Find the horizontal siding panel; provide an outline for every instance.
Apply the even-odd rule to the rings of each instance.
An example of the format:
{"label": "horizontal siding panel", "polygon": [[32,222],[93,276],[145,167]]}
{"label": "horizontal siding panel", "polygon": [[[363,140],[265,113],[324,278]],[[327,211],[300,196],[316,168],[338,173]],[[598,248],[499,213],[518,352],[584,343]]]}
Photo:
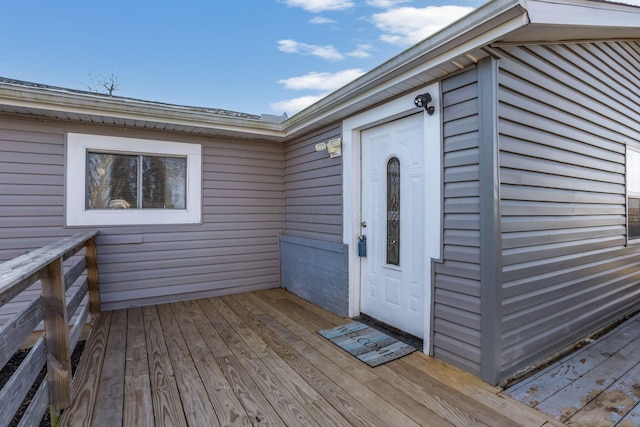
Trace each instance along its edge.
{"label": "horizontal siding panel", "polygon": [[226,262],[224,257],[237,255],[242,256],[251,256],[254,254],[264,254],[263,256],[268,257],[272,256],[277,250],[277,243],[230,247],[218,247],[202,248],[194,250],[190,248],[181,250],[166,251],[160,252],[141,252],[129,251],[127,252],[123,249],[117,252],[108,253],[100,252],[99,259],[101,268],[111,265],[115,265],[114,269],[121,263],[135,264],[142,261],[146,262],[155,261],[189,259],[195,256],[211,258],[209,262]]}
{"label": "horizontal siding panel", "polygon": [[444,166],[445,168],[457,166],[470,165],[477,165],[479,160],[479,151],[477,147],[470,149],[446,153],[444,156]]}
{"label": "horizontal siding panel", "polygon": [[505,299],[504,307],[505,334],[511,329],[525,325],[534,320],[539,320],[534,317],[545,310],[551,312],[565,304],[572,305],[591,300],[605,294],[609,290],[614,290],[624,283],[633,283],[638,277],[639,271],[627,264],[614,268],[607,268],[595,274],[585,275],[566,281],[541,285],[530,292],[520,294],[514,297]]}
{"label": "horizontal siding panel", "polygon": [[203,188],[210,190],[217,189],[217,190],[246,191],[258,191],[262,192],[264,191],[282,193],[282,181],[272,183],[260,181],[259,179],[254,178],[256,182],[242,181],[219,181],[211,179],[205,175],[205,179],[203,183]]}
{"label": "horizontal siding panel", "polygon": [[617,247],[623,247],[626,243],[626,239],[622,236],[618,235],[605,238],[587,239],[575,241],[542,245],[531,246],[512,249],[505,249],[503,252],[503,265],[507,266],[535,261],[545,259],[582,253],[587,251]]}
{"label": "horizontal siding panel", "polygon": [[514,232],[544,230],[558,230],[570,228],[598,227],[602,226],[623,225],[627,224],[624,215],[613,216],[595,215],[590,216],[564,216],[542,217],[504,217],[502,223],[502,228],[503,232]]}
{"label": "horizontal siding panel", "polygon": [[[288,225],[293,229],[298,230],[296,231],[311,233],[316,232],[320,233],[324,235],[332,235],[337,236],[341,234],[342,230],[342,224],[330,224],[325,222],[321,224],[309,222],[300,222],[290,221]],[[326,238],[322,240],[326,240]]]}
{"label": "horizontal siding panel", "polygon": [[465,326],[445,321],[441,319],[436,319],[434,322],[434,328],[438,330],[440,335],[452,338],[458,341],[467,343],[475,347],[480,348],[481,344],[481,336],[480,331],[466,327]]}
{"label": "horizontal siding panel", "polygon": [[480,299],[471,295],[458,293],[453,291],[441,289],[437,289],[434,294],[434,300],[436,304],[445,306],[454,307],[458,310],[461,310],[472,313],[480,313]]}
{"label": "horizontal siding panel", "polygon": [[[526,283],[529,287],[544,286],[545,282],[550,285],[564,281],[570,280],[581,275],[596,271],[602,271],[608,268],[615,268],[620,262],[624,263],[631,262],[627,258],[633,259],[636,255],[634,251],[629,249],[619,251],[607,249],[600,249],[583,253],[577,255],[573,254],[542,261],[506,266],[503,270],[503,296],[507,297],[513,293],[515,289],[523,288]],[[537,282],[533,280],[541,280],[543,282]]]}
{"label": "horizontal siding panel", "polygon": [[284,212],[284,206],[266,206],[264,205],[234,206],[207,205],[203,207],[203,214],[255,214],[257,213],[265,215],[267,214],[272,215],[278,215],[281,219]]}
{"label": "horizontal siding panel", "polygon": [[455,245],[464,246],[479,247],[480,237],[480,230],[466,230],[448,229],[444,231],[443,241],[445,245]]}
{"label": "horizontal siding panel", "polygon": [[[511,169],[507,168],[501,168],[501,182],[504,184],[521,185],[525,186],[566,190],[616,194],[625,194],[625,189],[624,184],[618,183],[610,183],[572,177],[560,176],[555,176],[542,173]],[[526,187],[521,188],[526,189]]]}
{"label": "horizontal siding panel", "polygon": [[449,276],[459,278],[464,278],[472,280],[477,280],[479,283],[480,277],[480,264],[467,263],[454,261],[445,261],[444,263],[435,263],[435,271],[437,275]]}
{"label": "horizontal siding panel", "polygon": [[312,184],[315,180],[330,177],[341,176],[342,172],[342,165],[339,164],[317,169],[304,169],[299,172],[293,172],[289,168],[285,174],[285,186],[291,183],[310,181]]}
{"label": "horizontal siding panel", "polygon": [[480,348],[458,339],[436,332],[433,337],[434,345],[438,348],[446,351],[464,359],[470,361],[480,360]]}
{"label": "horizontal siding panel", "polygon": [[475,280],[458,277],[442,275],[439,280],[439,289],[445,290],[458,293],[464,295],[480,298],[480,284]]}
{"label": "horizontal siding panel", "polygon": [[443,148],[444,153],[450,153],[456,151],[469,149],[478,147],[479,134],[477,130],[476,131],[470,132],[464,134],[451,136],[447,138],[446,143]]}
{"label": "horizontal siding panel", "polygon": [[536,157],[562,164],[577,165],[586,168],[611,172],[615,174],[624,174],[625,171],[624,158],[616,158],[617,162],[613,162],[609,160],[601,158],[597,158],[577,153],[567,154],[566,150],[560,148],[544,146],[538,143],[522,140],[507,136],[501,138],[501,151],[529,157]]}
{"label": "horizontal siding panel", "polygon": [[577,241],[611,237],[624,235],[626,230],[623,226],[619,225],[618,226],[590,227],[574,229],[558,230],[551,232],[547,230],[528,231],[509,233],[503,233],[502,238],[502,249],[507,250],[517,248],[557,243]]}
{"label": "horizontal siding panel", "polygon": [[306,205],[292,206],[288,205],[286,208],[286,214],[305,214],[332,215],[338,215],[342,216],[342,210],[341,206],[333,205]]}
{"label": "horizontal siding panel", "polygon": [[33,185],[42,186],[59,186],[63,184],[63,177],[61,176],[40,175],[24,174],[16,174],[0,173],[0,182],[7,184]]}
{"label": "horizontal siding panel", "polygon": [[296,223],[305,223],[318,224],[319,221],[323,221],[325,225],[335,225],[342,226],[342,215],[311,214],[299,214],[287,213],[285,216],[285,220],[289,222]]}
{"label": "horizontal siding panel", "polygon": [[478,247],[470,246],[459,246],[455,245],[445,244],[443,251],[443,257],[448,260],[457,261],[468,263],[479,264],[480,262],[480,250]]}
{"label": "horizontal siding panel", "polygon": [[446,168],[444,172],[444,182],[447,183],[459,182],[474,181],[479,181],[479,170],[478,165],[466,165],[468,166],[463,166]]}
{"label": "horizontal siding panel", "polygon": [[332,176],[326,176],[313,179],[304,180],[298,181],[290,181],[286,183],[284,188],[285,192],[289,191],[305,189],[311,188],[326,187],[334,187],[341,188],[342,184],[342,175],[334,175]]}
{"label": "horizontal siding panel", "polygon": [[478,120],[477,116],[469,116],[449,122],[445,122],[443,126],[443,136],[446,138],[452,136],[472,132],[478,131]]}
{"label": "horizontal siding panel", "polygon": [[479,214],[455,214],[449,213],[444,215],[444,225],[445,229],[470,230],[479,230],[480,225],[480,221]]}
{"label": "horizontal siding panel", "polygon": [[337,195],[327,195],[323,196],[303,197],[285,197],[285,206],[303,206],[326,205],[338,205],[342,203],[342,195],[341,194]]}
{"label": "horizontal siding panel", "polygon": [[[443,104],[444,108],[451,108],[457,104],[473,101],[477,99],[478,87],[477,81],[472,81],[464,85],[453,87],[449,90],[443,90]],[[445,119],[448,120],[454,120],[458,117],[454,115],[451,118],[448,114]],[[476,113],[477,115],[477,108]]]}
{"label": "horizontal siding panel", "polygon": [[624,194],[600,193],[571,190],[516,186],[514,185],[506,184],[501,186],[501,198],[503,201],[508,200],[523,200],[537,202],[561,202],[569,204],[615,204],[620,205],[626,203]]}
{"label": "horizontal siding panel", "polygon": [[227,174],[231,177],[242,174],[248,175],[254,179],[263,176],[271,176],[282,177],[282,169],[274,167],[263,167],[262,165],[252,166],[242,166],[230,164],[210,164],[204,163],[203,167],[203,171],[223,173]]}
{"label": "horizontal siding panel", "polygon": [[464,214],[469,213],[479,213],[480,209],[480,204],[479,197],[470,197],[464,198],[461,197],[457,198],[447,198],[444,203],[444,207],[443,209],[445,214],[451,214],[460,213]]}
{"label": "horizontal siding panel", "polygon": [[286,190],[284,194],[286,199],[291,199],[301,197],[307,198],[310,197],[320,196],[337,195],[341,197],[342,193],[342,185],[331,185],[333,186],[313,187],[309,187],[305,188],[295,189]]}
{"label": "horizontal siding panel", "polygon": [[[617,142],[609,139],[595,136],[581,129],[577,129],[560,122],[554,124],[553,135],[548,135],[548,130],[543,127],[548,125],[548,120],[537,117],[528,118],[526,123],[514,121],[517,117],[522,117],[523,113],[518,114],[518,110],[510,108],[503,108],[502,112],[504,113],[500,126],[501,133],[512,138],[544,144],[545,146],[567,151],[615,163],[624,164],[624,147]],[[510,121],[507,114],[514,114]]]}
{"label": "horizontal siding panel", "polygon": [[503,216],[574,216],[601,215],[625,215],[626,211],[624,204],[598,204],[576,203],[542,202],[528,201],[503,200],[500,207]]}
{"label": "horizontal siding panel", "polygon": [[480,186],[478,181],[464,181],[462,182],[458,182],[446,183],[444,186],[444,199],[450,199],[460,197],[479,197],[479,190]]}
{"label": "horizontal siding panel", "polygon": [[444,108],[444,114],[446,114],[448,120],[455,120],[476,115],[478,110],[477,99],[472,99],[468,100],[465,100],[457,104],[449,106]]}
{"label": "horizontal siding panel", "polygon": [[218,171],[210,165],[203,167],[204,177],[205,181],[226,182],[245,182],[254,183],[258,182],[263,183],[279,184],[282,185],[282,179],[281,175],[272,175],[266,174],[262,175],[257,173],[248,174],[240,173],[226,173]]}
{"label": "horizontal siding panel", "polygon": [[501,166],[512,169],[564,176],[574,178],[588,179],[594,181],[601,181],[612,184],[624,184],[624,175],[619,173],[611,172],[606,172],[604,169],[600,170],[596,170],[580,166],[577,164],[560,163],[555,161],[529,157],[522,155],[511,153],[501,153]]}
{"label": "horizontal siding panel", "polygon": [[[247,266],[255,265],[255,263],[266,263],[270,266],[278,262],[277,252],[272,252],[269,254],[262,252],[242,252],[228,253],[230,252],[221,253],[215,256],[204,256],[200,253],[192,251],[191,256],[173,257],[165,257],[162,259],[157,259],[147,260],[145,264],[146,268],[160,271],[164,269],[188,269],[189,273],[196,272],[188,267],[202,268],[207,266],[212,263],[229,268],[235,263],[246,263]],[[128,272],[135,272],[139,270],[139,265],[131,259],[125,259],[121,256],[116,262],[111,258],[101,258],[100,272],[104,274],[110,274],[117,281],[117,274]]]}

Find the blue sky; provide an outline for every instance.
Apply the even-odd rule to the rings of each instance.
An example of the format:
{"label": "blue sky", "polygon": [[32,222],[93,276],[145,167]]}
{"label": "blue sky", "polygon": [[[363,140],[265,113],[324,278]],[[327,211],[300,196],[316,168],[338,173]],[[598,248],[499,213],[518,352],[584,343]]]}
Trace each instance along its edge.
{"label": "blue sky", "polygon": [[257,114],[291,114],[379,65],[426,36],[483,4],[483,0],[460,0],[453,4],[438,0],[222,0],[154,1],[117,0],[101,1],[0,0],[2,23],[0,27],[0,76],[75,89],[87,89],[92,80],[100,80],[100,76],[116,75],[120,86],[115,95],[186,105],[213,107]]}

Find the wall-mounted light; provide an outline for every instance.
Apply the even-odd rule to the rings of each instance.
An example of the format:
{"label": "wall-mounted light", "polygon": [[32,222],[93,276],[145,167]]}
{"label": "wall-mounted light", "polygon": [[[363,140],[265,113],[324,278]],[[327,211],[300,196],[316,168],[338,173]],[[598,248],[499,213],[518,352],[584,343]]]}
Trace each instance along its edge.
{"label": "wall-mounted light", "polygon": [[322,151],[327,150],[331,158],[333,158],[341,156],[341,138],[334,138],[325,143],[323,142],[315,145],[315,151],[319,152]]}
{"label": "wall-mounted light", "polygon": [[341,156],[341,139],[339,138],[334,138],[336,139],[329,140],[327,143],[327,150],[330,155],[330,158],[333,158]]}
{"label": "wall-mounted light", "polygon": [[424,108],[426,112],[430,115],[433,115],[435,111],[435,106],[431,106],[427,105],[431,102],[432,102],[432,98],[430,94],[429,93],[425,93],[415,97],[414,102],[415,106],[420,108]]}

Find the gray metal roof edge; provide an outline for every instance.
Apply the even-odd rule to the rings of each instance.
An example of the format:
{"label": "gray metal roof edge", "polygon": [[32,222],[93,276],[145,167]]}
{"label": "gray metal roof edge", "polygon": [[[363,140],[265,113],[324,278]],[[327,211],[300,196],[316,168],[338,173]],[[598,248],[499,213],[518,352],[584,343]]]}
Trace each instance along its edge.
{"label": "gray metal roof edge", "polygon": [[0,85],[5,84],[19,87],[30,88],[43,89],[57,92],[73,94],[106,100],[110,100],[134,103],[142,105],[157,106],[193,111],[217,115],[242,118],[246,119],[261,120],[262,116],[253,114],[245,113],[229,110],[205,107],[180,105],[156,101],[151,101],[134,98],[115,95],[101,94],[103,93],[75,89],[25,81],[4,77],[0,77]]}
{"label": "gray metal roof edge", "polygon": [[521,0],[495,0],[489,2],[429,37],[404,51],[367,73],[318,101],[285,121],[284,126],[285,131],[289,132],[311,121],[320,114],[341,104],[347,103],[353,98],[354,94],[362,92],[376,85],[418,61],[423,60],[443,46],[448,45],[463,44],[464,36],[488,22],[494,23],[493,28],[513,18],[513,11],[526,18],[522,21],[527,23],[526,10]]}

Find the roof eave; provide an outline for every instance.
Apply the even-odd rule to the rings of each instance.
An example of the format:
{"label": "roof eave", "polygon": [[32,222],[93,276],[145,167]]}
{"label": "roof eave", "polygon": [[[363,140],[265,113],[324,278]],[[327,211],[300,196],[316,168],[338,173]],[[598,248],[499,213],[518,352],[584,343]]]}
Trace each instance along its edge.
{"label": "roof eave", "polygon": [[98,116],[120,119],[139,121],[160,122],[178,126],[184,126],[205,129],[213,129],[241,134],[263,136],[273,139],[283,139],[285,135],[282,129],[282,124],[262,121],[258,119],[218,115],[207,111],[199,111],[193,108],[128,99],[87,94],[82,94],[35,87],[26,87],[0,83],[0,103],[8,106],[31,109],[38,109],[83,115]]}
{"label": "roof eave", "polygon": [[452,59],[461,54],[489,44],[494,40],[528,24],[527,11],[519,0],[498,0],[486,4],[480,8],[437,33],[412,47],[366,74],[343,87],[285,121],[284,126],[288,136],[297,133],[309,123],[359,102],[364,98],[383,91],[387,88],[438,64]]}

